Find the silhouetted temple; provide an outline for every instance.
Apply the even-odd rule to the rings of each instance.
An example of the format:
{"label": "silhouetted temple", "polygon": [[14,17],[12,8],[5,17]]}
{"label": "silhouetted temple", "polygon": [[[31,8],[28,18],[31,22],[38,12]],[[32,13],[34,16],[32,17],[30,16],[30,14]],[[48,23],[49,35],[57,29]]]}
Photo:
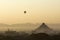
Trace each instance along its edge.
{"label": "silhouetted temple", "polygon": [[36,29],[35,29],[33,33],[37,33],[35,34],[40,33],[42,33],[53,34],[56,32],[54,31],[50,28],[44,23],[43,23]]}

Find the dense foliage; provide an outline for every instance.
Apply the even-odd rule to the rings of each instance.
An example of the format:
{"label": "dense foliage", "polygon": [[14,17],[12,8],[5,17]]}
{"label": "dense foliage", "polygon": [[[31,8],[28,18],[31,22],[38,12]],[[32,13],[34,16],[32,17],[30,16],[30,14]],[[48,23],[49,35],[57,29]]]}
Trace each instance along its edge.
{"label": "dense foliage", "polygon": [[54,35],[52,35],[52,36],[45,33],[44,33],[32,34],[34,33],[30,34],[30,35],[24,32],[20,33],[21,32],[15,32],[13,31],[9,32],[9,31],[4,33],[0,33],[0,40],[60,40],[60,34]]}

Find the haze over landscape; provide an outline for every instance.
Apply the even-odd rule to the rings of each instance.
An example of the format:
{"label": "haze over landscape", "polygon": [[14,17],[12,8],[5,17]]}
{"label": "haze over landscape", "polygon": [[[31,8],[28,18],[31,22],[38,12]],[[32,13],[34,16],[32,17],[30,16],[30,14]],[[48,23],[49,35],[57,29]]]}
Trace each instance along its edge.
{"label": "haze over landscape", "polygon": [[[2,27],[3,27],[3,25],[6,25],[6,24],[12,24],[13,25],[13,24],[19,24],[20,26],[19,26],[20,28],[19,29],[23,30],[23,29],[26,29],[27,28],[27,29],[30,29],[30,30],[36,27],[36,25],[38,25],[39,26],[40,24],[39,23],[43,23],[44,22],[48,24],[51,24],[50,27],[55,29],[58,29],[59,30],[60,29],[60,0],[0,0],[0,23],[4,24],[2,25],[0,30],[3,29]],[[31,23],[32,26],[29,26],[29,27],[27,26],[26,27],[21,27],[21,25],[20,24],[23,24],[24,25],[25,23]],[[27,11],[27,13],[26,14],[24,14],[24,11]],[[33,24],[36,24],[36,25],[33,25]],[[17,27],[16,25],[15,27]],[[4,29],[6,29],[6,27]],[[10,26],[12,25],[9,26],[11,28]],[[53,24],[55,24],[53,25]],[[38,23],[38,24],[37,24]],[[27,25],[28,25],[28,24]],[[29,24],[30,25],[30,24]],[[39,24],[39,25],[38,24]],[[52,25],[52,26],[51,25]],[[13,26],[12,26],[13,27]],[[8,27],[7,27],[8,28]],[[27,27],[28,27],[28,28]]]}
{"label": "haze over landscape", "polygon": [[0,40],[60,40],[60,0],[0,0]]}

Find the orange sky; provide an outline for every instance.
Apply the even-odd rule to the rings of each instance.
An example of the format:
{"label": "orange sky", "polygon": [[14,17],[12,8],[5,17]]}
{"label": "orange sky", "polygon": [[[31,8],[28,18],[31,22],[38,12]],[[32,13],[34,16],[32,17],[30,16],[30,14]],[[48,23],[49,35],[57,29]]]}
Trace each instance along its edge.
{"label": "orange sky", "polygon": [[[12,24],[21,23],[40,23],[44,22],[49,23],[56,23],[54,24],[60,23],[60,0],[0,0],[0,23]],[[27,13],[25,15],[24,12],[26,9]]]}

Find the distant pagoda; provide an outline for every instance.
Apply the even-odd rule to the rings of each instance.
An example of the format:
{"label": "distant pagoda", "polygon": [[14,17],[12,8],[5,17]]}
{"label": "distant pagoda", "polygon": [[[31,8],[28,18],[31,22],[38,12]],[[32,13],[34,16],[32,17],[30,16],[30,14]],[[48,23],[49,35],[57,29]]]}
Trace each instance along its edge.
{"label": "distant pagoda", "polygon": [[35,29],[33,33],[37,33],[35,34],[40,33],[45,33],[50,34],[54,34],[55,32],[44,23],[42,23],[41,26],[40,26],[36,29]]}

